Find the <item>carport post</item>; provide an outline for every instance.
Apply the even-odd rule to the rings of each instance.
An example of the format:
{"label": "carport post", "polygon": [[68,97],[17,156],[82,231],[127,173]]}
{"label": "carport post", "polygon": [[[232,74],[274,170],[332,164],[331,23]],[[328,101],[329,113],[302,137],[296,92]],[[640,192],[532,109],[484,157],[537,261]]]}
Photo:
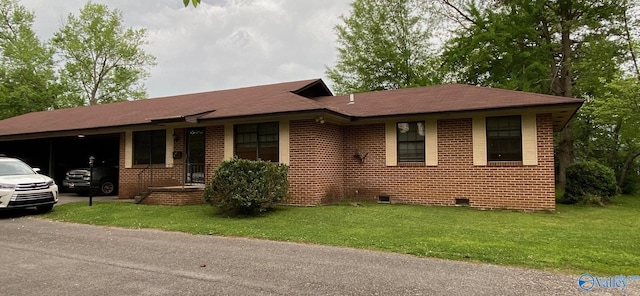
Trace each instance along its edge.
{"label": "carport post", "polygon": [[48,174],[50,177],[55,179],[54,164],[53,146],[54,146],[53,142],[53,138],[50,138],[49,141],[49,167]]}
{"label": "carport post", "polygon": [[89,159],[90,174],[89,187],[89,206],[92,206],[92,202],[93,192],[92,188],[93,174],[93,167],[95,158],[92,156],[90,156]]}

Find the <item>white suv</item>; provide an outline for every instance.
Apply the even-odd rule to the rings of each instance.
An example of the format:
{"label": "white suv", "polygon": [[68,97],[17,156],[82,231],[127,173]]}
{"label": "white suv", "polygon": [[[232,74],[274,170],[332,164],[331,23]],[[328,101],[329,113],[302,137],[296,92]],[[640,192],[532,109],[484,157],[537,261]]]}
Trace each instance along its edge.
{"label": "white suv", "polygon": [[38,174],[39,169],[34,169],[25,163],[15,158],[4,157],[0,155],[0,209],[11,209],[31,207],[36,207],[39,212],[46,212],[50,211],[58,200],[58,187],[52,179],[44,175]]}

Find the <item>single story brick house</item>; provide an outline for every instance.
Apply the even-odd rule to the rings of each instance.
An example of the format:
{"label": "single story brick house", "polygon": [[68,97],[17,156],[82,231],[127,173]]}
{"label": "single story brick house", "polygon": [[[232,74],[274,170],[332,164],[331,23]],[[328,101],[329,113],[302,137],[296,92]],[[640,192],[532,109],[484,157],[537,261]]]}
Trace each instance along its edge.
{"label": "single story brick house", "polygon": [[321,79],[315,79],[226,90],[31,113],[0,121],[0,145],[20,140],[85,137],[104,134],[116,134],[119,142],[119,198],[131,199],[145,192],[143,203],[164,204],[186,204],[202,202],[202,186],[222,161],[234,157],[269,160],[289,165],[290,203],[297,205],[317,205],[343,199],[361,199],[391,202],[432,205],[468,204],[473,207],[527,210],[555,210],[553,132],[561,130],[582,104],[583,100],[507,90],[456,84],[380,91],[334,96]]}

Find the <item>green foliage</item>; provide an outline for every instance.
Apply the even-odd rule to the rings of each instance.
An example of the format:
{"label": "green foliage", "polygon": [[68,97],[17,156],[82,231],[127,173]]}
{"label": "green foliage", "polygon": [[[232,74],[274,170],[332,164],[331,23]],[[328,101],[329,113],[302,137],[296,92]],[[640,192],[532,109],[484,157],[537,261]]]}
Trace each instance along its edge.
{"label": "green foliage", "polygon": [[81,10],[78,16],[70,14],[62,28],[56,32],[52,41],[66,62],[61,72],[61,83],[71,89],[67,94],[67,100],[77,105],[87,104],[89,105],[144,98],[146,94],[142,80],[148,76],[148,68],[155,64],[155,58],[144,51],[143,47],[146,43],[146,30],[142,29],[136,30],[129,28],[124,28],[122,24],[122,13],[118,10],[110,10],[105,5],[88,2]]}
{"label": "green foliage", "polygon": [[196,7],[200,4],[201,0],[183,0],[183,2],[185,6],[189,6],[190,2],[194,7]]}
{"label": "green foliage", "polygon": [[285,200],[288,196],[287,166],[261,160],[255,161],[236,158],[222,162],[216,171],[211,182],[205,189],[205,200],[213,206],[219,209],[221,213],[231,215],[254,215],[265,212],[270,209],[276,204]]}
{"label": "green foliage", "polygon": [[[560,96],[589,98],[597,95],[608,82],[616,78],[627,56],[624,41],[624,15],[628,12],[627,1],[611,0],[598,1],[596,6],[593,1],[583,0],[553,1],[509,0],[493,2],[487,5],[487,1],[473,1],[459,0],[466,5],[450,5],[459,16],[461,26],[453,32],[453,37],[446,42],[443,58],[447,74],[457,82],[556,95]],[[556,149],[559,186],[564,186],[567,166],[573,161],[576,154],[575,147],[580,147],[590,141],[590,137],[580,137],[576,146],[573,125],[571,121],[562,132],[557,134]],[[588,124],[580,123],[575,131],[580,135],[587,133],[590,128]]]}
{"label": "green foliage", "polygon": [[623,77],[612,80],[600,89],[600,95],[591,99],[583,108],[579,118],[584,125],[580,139],[581,156],[585,159],[595,159],[613,169],[617,172],[619,186],[623,187],[630,173],[637,165],[635,161],[640,155],[640,115],[640,81],[635,77]]}
{"label": "green foliage", "polygon": [[620,187],[621,193],[626,194],[637,194],[640,190],[640,169],[637,165],[632,168],[631,167],[631,171],[623,181]]}
{"label": "green foliage", "polygon": [[38,39],[32,28],[34,17],[33,13],[27,10],[15,0],[0,0],[0,119],[6,118],[36,111],[42,111],[58,107],[56,100],[60,89],[57,84],[54,72],[53,50],[49,46]]}
{"label": "green foliage", "polygon": [[522,11],[518,13],[508,8],[494,11],[495,7],[489,7],[483,10],[473,5],[467,8],[466,14],[473,23],[469,26],[463,26],[455,32],[453,38],[447,42],[443,56],[446,68],[455,81],[476,85],[492,86],[502,88],[538,92],[543,92],[548,89],[551,82],[550,68],[553,61],[553,56],[549,54],[550,46],[542,40],[536,26],[531,24],[536,23],[535,13],[543,9],[543,4],[533,2],[524,4]]}
{"label": "green foliage", "polygon": [[571,203],[584,203],[591,204],[609,200],[617,194],[617,185],[615,175],[612,169],[598,163],[589,161],[571,164],[567,169],[567,185],[565,190],[564,199]]}
{"label": "green foliage", "polygon": [[356,0],[351,4],[352,10],[349,16],[341,18],[343,23],[335,27],[337,35],[338,49],[338,61],[334,68],[326,68],[326,74],[333,83],[333,87],[337,93],[348,93],[399,88],[437,84],[441,81],[441,75],[437,71],[437,60],[429,42],[432,27],[419,9],[421,1],[409,0]]}
{"label": "green foliage", "polygon": [[[572,79],[571,84],[595,88],[602,84],[599,78],[604,76],[611,78],[618,66],[615,62],[622,56],[622,44],[617,43],[608,37],[619,32],[619,25],[617,21],[623,11],[618,2],[614,0],[604,1],[595,8],[590,1],[578,0],[566,1],[570,9],[561,1],[508,0],[481,7],[472,2],[458,8],[464,16],[464,24],[454,31],[453,37],[447,41],[443,55],[444,63],[448,73],[458,82],[549,94],[564,95],[571,92],[561,80],[565,78]],[[562,39],[564,33],[571,39],[570,43]],[[564,70],[569,71],[569,75],[563,74]],[[579,84],[581,80],[585,80],[585,84]],[[581,44],[575,47],[573,42]]]}

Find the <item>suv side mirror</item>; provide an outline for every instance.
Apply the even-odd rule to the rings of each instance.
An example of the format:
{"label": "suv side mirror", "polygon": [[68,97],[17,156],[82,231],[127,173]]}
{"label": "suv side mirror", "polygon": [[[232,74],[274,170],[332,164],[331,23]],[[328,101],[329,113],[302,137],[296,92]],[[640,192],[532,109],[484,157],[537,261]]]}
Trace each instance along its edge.
{"label": "suv side mirror", "polygon": [[42,170],[39,168],[33,168],[33,171],[37,173],[38,173]]}

